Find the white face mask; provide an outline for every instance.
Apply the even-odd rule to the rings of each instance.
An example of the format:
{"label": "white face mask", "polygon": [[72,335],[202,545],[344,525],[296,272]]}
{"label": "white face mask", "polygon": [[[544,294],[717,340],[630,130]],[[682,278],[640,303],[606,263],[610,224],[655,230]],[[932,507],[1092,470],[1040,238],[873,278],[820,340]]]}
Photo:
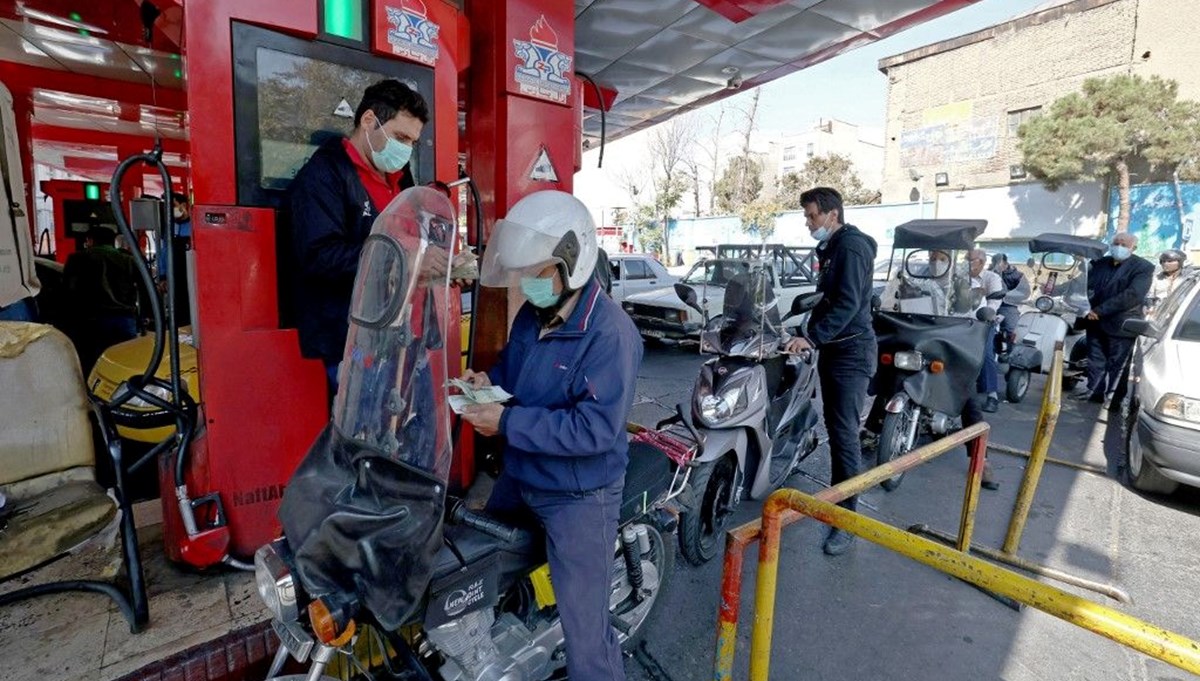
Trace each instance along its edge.
{"label": "white face mask", "polygon": [[173,211],[173,216],[176,220],[180,220],[184,219],[185,215],[183,210],[179,208],[175,208]]}

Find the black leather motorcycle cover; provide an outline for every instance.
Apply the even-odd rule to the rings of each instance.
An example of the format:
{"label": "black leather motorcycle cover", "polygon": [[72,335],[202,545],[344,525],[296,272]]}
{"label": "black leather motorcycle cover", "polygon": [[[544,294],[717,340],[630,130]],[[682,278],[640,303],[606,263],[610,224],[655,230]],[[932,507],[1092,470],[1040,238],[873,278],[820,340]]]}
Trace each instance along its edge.
{"label": "black leather motorcycle cover", "polygon": [[441,481],[428,473],[389,458],[358,441],[344,438],[332,423],[318,437],[285,489],[279,514],[300,581],[314,598],[333,594],[340,603],[352,595],[388,629],[394,629],[409,621],[426,593],[435,557],[441,546],[444,494]]}
{"label": "black leather motorcycle cover", "polygon": [[[935,374],[927,369],[913,373],[902,372],[905,392],[919,405],[951,415],[959,415],[968,400],[976,391],[976,384],[983,362],[983,354],[987,336],[987,324],[974,319],[906,313],[880,312],[875,317],[874,323],[880,354],[915,350],[920,351],[926,361],[941,360],[945,367],[943,373]],[[897,370],[880,366],[881,373]],[[877,381],[877,385],[887,385],[886,381]]]}

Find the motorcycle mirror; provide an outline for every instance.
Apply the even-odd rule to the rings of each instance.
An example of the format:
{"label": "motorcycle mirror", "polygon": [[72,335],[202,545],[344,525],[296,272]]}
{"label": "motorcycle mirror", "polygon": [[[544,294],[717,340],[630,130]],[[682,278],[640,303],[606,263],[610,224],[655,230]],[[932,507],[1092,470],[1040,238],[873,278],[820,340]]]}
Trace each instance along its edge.
{"label": "motorcycle mirror", "polygon": [[989,307],[984,307],[976,310],[976,318],[980,321],[990,323],[994,321],[996,317],[996,311]]}
{"label": "motorcycle mirror", "polygon": [[823,292],[812,292],[800,295],[793,299],[790,310],[790,316],[796,316],[810,311],[815,308],[823,298]]}
{"label": "motorcycle mirror", "polygon": [[703,314],[703,310],[699,307],[697,295],[694,289],[687,285],[682,283],[674,283],[674,289],[680,300],[693,309]]}
{"label": "motorcycle mirror", "polygon": [[1161,328],[1153,321],[1145,319],[1125,319],[1122,324],[1122,330],[1128,333],[1134,333],[1140,336],[1157,339],[1161,336],[1162,332]]}

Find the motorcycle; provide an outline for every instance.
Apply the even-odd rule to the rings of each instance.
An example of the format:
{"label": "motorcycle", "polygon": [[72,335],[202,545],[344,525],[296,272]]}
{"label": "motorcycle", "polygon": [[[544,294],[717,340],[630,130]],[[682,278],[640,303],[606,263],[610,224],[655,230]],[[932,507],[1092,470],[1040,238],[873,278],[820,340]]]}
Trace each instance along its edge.
{"label": "motorcycle", "polygon": [[[452,449],[446,370],[458,361],[458,348],[447,348],[449,275],[456,231],[450,200],[436,190],[416,186],[401,193],[376,220],[363,249],[351,303],[350,326],[331,420],[287,485],[279,514],[284,536],[258,550],[255,557],[256,589],[273,616],[272,627],[281,644],[268,675],[276,678],[290,658],[307,667],[306,677],[315,681],[336,664],[377,678],[409,679],[543,681],[565,668],[564,637],[540,532],[500,523],[446,496]],[[611,578],[610,619],[625,647],[641,639],[659,607],[673,568],[676,519],[671,461],[658,449],[635,441],[631,446]]]}
{"label": "motorcycle", "polygon": [[[880,356],[875,380],[876,398],[870,419],[881,424],[877,448],[878,463],[882,465],[912,450],[921,434],[943,435],[961,426],[959,415],[972,394],[983,363],[989,327],[995,320],[995,311],[983,304],[986,296],[971,287],[967,262],[959,262],[959,255],[969,251],[986,226],[985,220],[920,220],[898,226],[894,232],[893,263],[902,251],[902,269],[890,280],[874,318]],[[902,482],[903,473],[882,482],[885,490],[895,490]]]}
{"label": "motorcycle", "polygon": [[[767,268],[754,264],[727,284],[719,328],[702,332],[699,352],[715,356],[704,363],[694,384],[690,408],[679,405],[674,416],[658,424],[658,428],[673,427],[677,436],[695,443],[696,453],[688,464],[687,494],[683,496],[680,535],[682,554],[696,566],[710,560],[719,549],[727,524],[748,490],[749,498],[762,499],[780,486],[817,447],[815,396],[817,381],[815,350],[788,356],[781,352],[783,328]],[[788,320],[810,312],[822,298],[821,293],[809,293],[794,298]],[[682,302],[704,315],[706,328],[710,324],[694,288],[678,282],[674,287]]]}
{"label": "motorcycle", "polygon": [[1071,389],[1079,379],[1087,376],[1087,345],[1084,333],[1078,329],[1078,323],[1090,308],[1087,282],[1089,261],[1103,256],[1107,251],[1108,245],[1098,240],[1063,234],[1046,233],[1030,240],[1030,252],[1042,255],[1033,276],[1034,310],[1022,313],[1008,352],[1000,354],[1000,371],[1006,378],[1006,396],[1009,402],[1019,402],[1027,392],[1032,372],[1048,373],[1051,369],[1056,343],[1064,342],[1063,389]]}

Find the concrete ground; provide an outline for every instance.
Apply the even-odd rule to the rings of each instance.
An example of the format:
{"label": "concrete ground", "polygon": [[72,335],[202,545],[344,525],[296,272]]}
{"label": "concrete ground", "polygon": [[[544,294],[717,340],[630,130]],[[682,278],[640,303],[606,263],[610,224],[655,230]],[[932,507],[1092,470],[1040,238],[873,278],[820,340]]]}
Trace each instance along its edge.
{"label": "concrete ground", "polygon": [[[1017,613],[967,584],[863,541],[842,557],[828,558],[819,551],[826,527],[808,520],[783,530],[771,667],[772,679],[1004,679],[1012,681],[1078,679],[1181,680],[1189,674],[1031,608]],[[1051,448],[1052,457],[1103,467],[1107,477],[1051,464],[1045,468],[1020,549],[1020,556],[1082,577],[1121,586],[1135,602],[1126,607],[1083,590],[1042,580],[1194,639],[1200,638],[1200,492],[1191,489],[1168,498],[1141,496],[1115,479],[1124,454],[1118,414],[1104,412],[1099,405],[1065,399]],[[629,679],[711,679],[722,562],[718,559],[697,568],[680,559],[665,601],[665,612],[647,638],[646,657],[626,663]],[[920,522],[953,534],[957,529],[966,469],[966,451],[960,449],[907,474],[900,488],[888,494],[878,487],[865,495],[867,515],[901,527]],[[690,347],[648,346],[639,382],[639,399],[632,419],[647,424],[666,416],[666,408],[688,398],[700,357]],[[1024,459],[993,452],[988,459],[1002,485],[998,491],[983,491],[977,515],[976,544],[1000,547],[1024,469]],[[1028,450],[1044,386],[1037,376],[1023,404],[1005,404],[991,417],[991,442]],[[747,555],[735,678],[747,678],[757,551]],[[802,465],[803,473],[828,481],[829,455],[824,446]],[[821,486],[799,473],[787,485],[813,494]],[[758,517],[761,504],[747,501],[739,511],[738,524]]]}
{"label": "concrete ground", "polygon": [[[1016,613],[977,590],[933,570],[861,541],[846,555],[829,559],[819,551],[825,527],[808,520],[784,530],[770,678],[790,681],[832,679],[1005,679],[1009,681],[1079,679],[1161,680],[1186,678],[1187,674],[1030,608]],[[1114,480],[1123,454],[1117,421],[1097,405],[1065,401],[1050,455],[1107,469],[1107,477],[1049,464],[1045,470],[1020,551],[1022,557],[1128,590],[1136,603],[1120,610],[1189,637],[1200,640],[1200,493],[1193,489],[1165,499],[1140,496]],[[197,644],[260,621],[265,616],[248,573],[190,574],[166,564],[153,517],[144,517],[141,537],[151,595],[152,624],[144,634],[135,637],[105,597],[75,594],[38,599],[0,609],[0,680],[110,680]],[[629,681],[686,681],[712,678],[721,559],[697,568],[680,558],[641,657],[626,661]],[[866,494],[867,514],[902,528],[920,522],[948,532],[956,531],[965,477],[966,453],[953,452],[907,475],[900,489],[890,493],[877,488]],[[632,420],[649,425],[669,414],[674,403],[687,400],[701,359],[692,347],[647,346]],[[1001,543],[1025,460],[993,452],[988,458],[1002,484],[1000,491],[983,491],[978,512],[976,542],[995,547]],[[992,418],[991,442],[1028,449],[1043,385],[1037,377],[1024,404],[1003,406]],[[104,574],[114,568],[112,551],[62,562],[1,589],[60,576]],[[756,552],[747,556],[735,678],[747,678]],[[810,493],[821,488],[809,478],[828,480],[828,453],[822,446],[787,484]],[[737,524],[757,518],[761,504],[744,502]],[[1069,591],[1104,602],[1104,598],[1066,586]],[[154,503],[140,509],[153,516]]]}

